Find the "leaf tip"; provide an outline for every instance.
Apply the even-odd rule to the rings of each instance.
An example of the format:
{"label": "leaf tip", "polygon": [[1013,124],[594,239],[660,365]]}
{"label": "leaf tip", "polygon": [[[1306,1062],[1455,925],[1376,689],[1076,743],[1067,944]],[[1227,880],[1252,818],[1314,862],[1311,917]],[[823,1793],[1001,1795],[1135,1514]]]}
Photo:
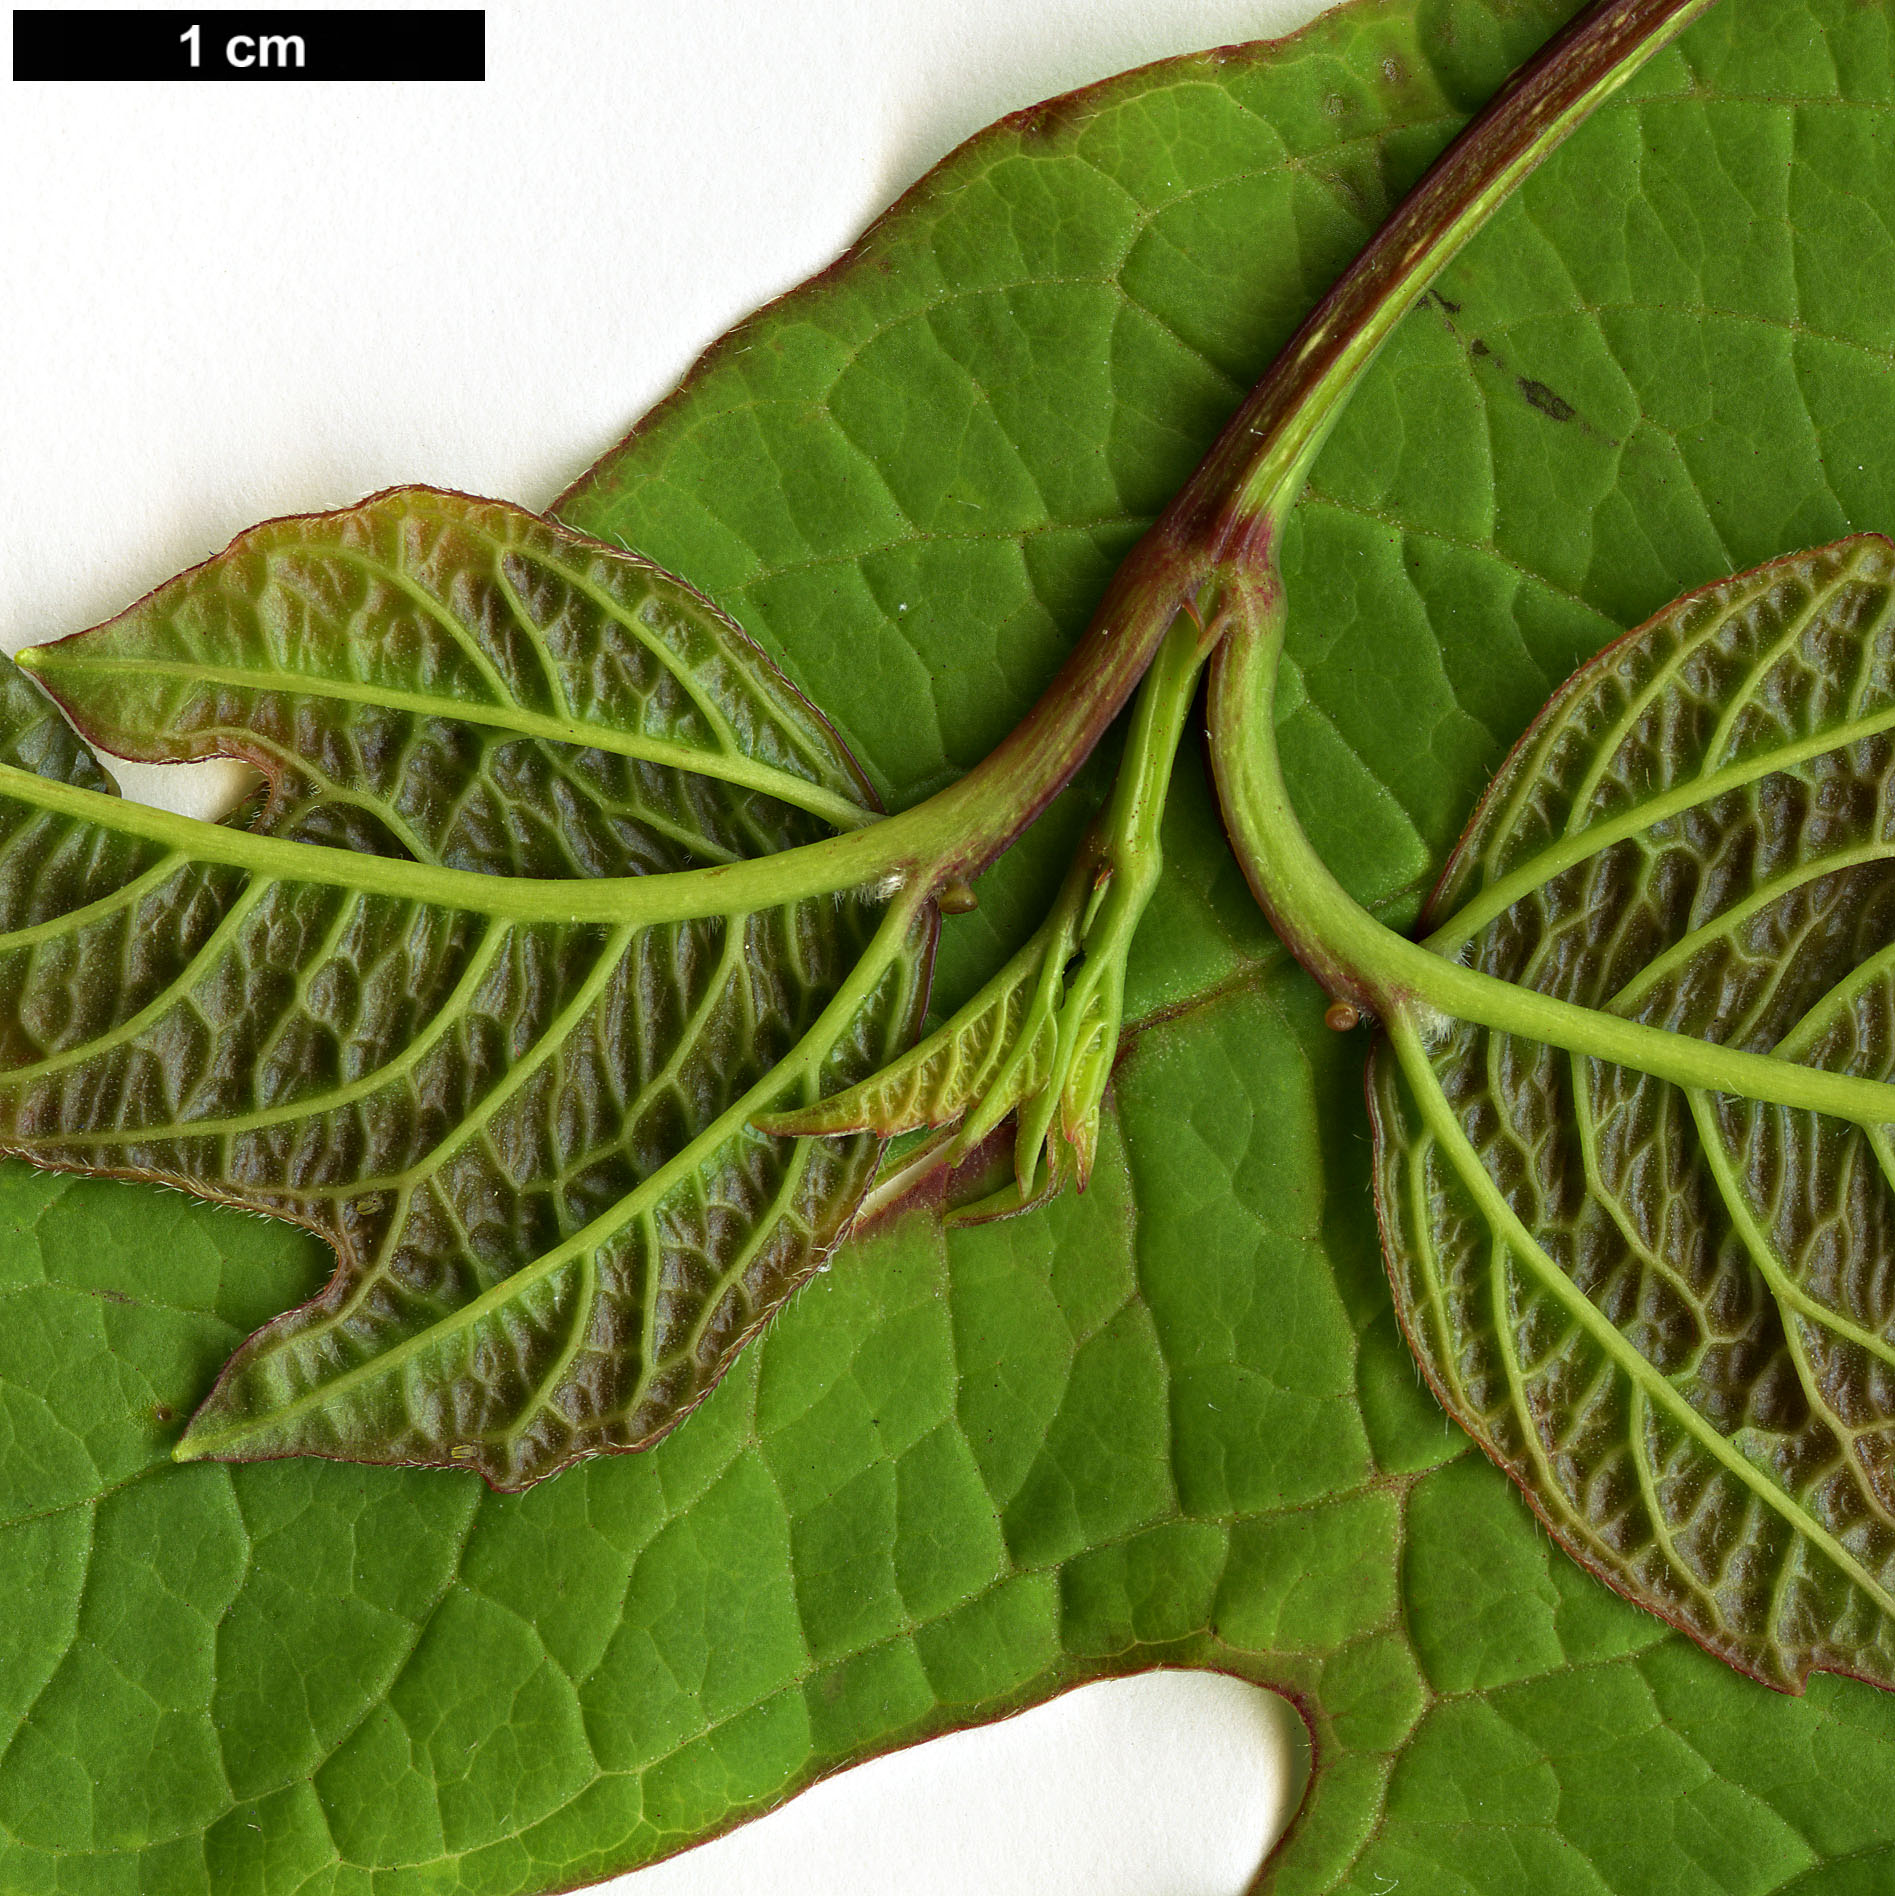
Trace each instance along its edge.
{"label": "leaf tip", "polygon": [[229,1439],[229,1431],[205,1426],[205,1417],[201,1414],[192,1418],[170,1450],[170,1459],[177,1464],[184,1465],[206,1460],[223,1458]]}

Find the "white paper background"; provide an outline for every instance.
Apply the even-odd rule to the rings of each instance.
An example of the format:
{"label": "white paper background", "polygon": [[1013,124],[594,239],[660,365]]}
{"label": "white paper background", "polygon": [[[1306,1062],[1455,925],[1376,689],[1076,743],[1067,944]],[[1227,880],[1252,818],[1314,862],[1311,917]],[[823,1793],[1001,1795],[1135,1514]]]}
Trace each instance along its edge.
{"label": "white paper background", "polygon": [[[503,0],[489,9],[488,79],[483,86],[11,86],[0,111],[7,287],[0,326],[0,646],[10,649],[92,624],[265,516],[343,505],[378,487],[416,479],[543,506],[737,318],[829,261],[877,210],[954,144],[1008,110],[1165,54],[1288,30],[1317,9],[1302,0]],[[905,1890],[919,1896],[1235,1896],[1283,1819],[1293,1718],[1273,1701],[1229,1680],[1174,1674],[1090,1688],[1006,1724],[897,1754],[823,1786],[757,1826],[613,1887],[631,1896]],[[216,768],[124,774],[135,792],[202,809],[224,795]]]}

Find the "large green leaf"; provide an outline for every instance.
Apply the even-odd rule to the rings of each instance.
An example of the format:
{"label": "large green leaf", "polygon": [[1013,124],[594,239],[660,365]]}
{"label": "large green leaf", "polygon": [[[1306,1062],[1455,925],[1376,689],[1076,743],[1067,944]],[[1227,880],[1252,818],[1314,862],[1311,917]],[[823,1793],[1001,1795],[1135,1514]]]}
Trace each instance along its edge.
{"label": "large green leaf", "polygon": [[[947,1238],[923,1216],[847,1246],[690,1420],[648,1454],[589,1464],[518,1498],[442,1474],[291,1464],[167,1467],[163,1450],[243,1329],[315,1287],[319,1260],[251,1222],[118,1186],[7,1174],[9,1518],[0,1540],[15,1599],[0,1663],[13,1736],[0,1763],[1,1880],[26,1890],[544,1890],[674,1849],[854,1757],[1155,1660],[1221,1665],[1295,1692],[1318,1742],[1312,1794],[1274,1873],[1283,1889],[1846,1890],[1887,1877],[1895,1710],[1868,1688],[1823,1677],[1800,1700],[1765,1694],[1603,1590],[1539,1537],[1522,1503],[1417,1390],[1375,1250],[1356,1054],[1266,942],[1188,766],[1167,823],[1167,880],[1138,943],[1126,1007],[1148,1023],[1121,1069],[1088,1196]],[[1112,564],[1276,344],[1430,153],[1562,9],[1462,5],[1348,13],[1284,48],[1164,66],[978,142],[885,226],[863,259],[757,321],[562,511],[682,572],[772,644],[900,803],[974,761],[1048,674]],[[1287,558],[1295,627],[1284,736],[1318,838],[1364,894],[1412,901],[1508,744],[1573,661],[1703,577],[1855,527],[1895,524],[1895,474],[1873,456],[1895,283],[1886,7],[1730,1],[1542,173],[1395,340],[1325,456]],[[1077,795],[1019,850],[945,956],[956,1001],[1024,934],[1087,808]]]}

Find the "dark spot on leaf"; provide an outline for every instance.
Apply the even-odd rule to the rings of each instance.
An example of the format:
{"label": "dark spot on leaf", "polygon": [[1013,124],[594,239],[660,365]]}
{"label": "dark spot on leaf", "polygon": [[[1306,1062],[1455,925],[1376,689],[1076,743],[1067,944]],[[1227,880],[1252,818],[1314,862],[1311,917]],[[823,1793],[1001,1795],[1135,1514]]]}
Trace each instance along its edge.
{"label": "dark spot on leaf", "polygon": [[1470,354],[1477,359],[1489,357],[1492,353],[1485,341],[1479,338],[1475,338],[1470,345]]}
{"label": "dark spot on leaf", "polygon": [[1577,410],[1543,382],[1529,378],[1519,378],[1518,385],[1522,394],[1530,405],[1557,422],[1566,422],[1575,418]]}
{"label": "dark spot on leaf", "polygon": [[1023,141],[1044,141],[1077,126],[1086,116],[1085,108],[1076,96],[1069,95],[1053,99],[1021,111],[1004,122],[1013,126]]}
{"label": "dark spot on leaf", "polygon": [[153,1412],[156,1420],[160,1423],[170,1423],[174,1418],[174,1410],[167,1404],[156,1404]]}

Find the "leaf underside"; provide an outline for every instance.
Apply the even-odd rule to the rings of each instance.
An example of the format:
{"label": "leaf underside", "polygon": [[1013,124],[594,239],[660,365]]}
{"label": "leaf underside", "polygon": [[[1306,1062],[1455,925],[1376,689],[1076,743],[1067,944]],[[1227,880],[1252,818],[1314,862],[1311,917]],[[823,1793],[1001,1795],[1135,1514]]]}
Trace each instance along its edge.
{"label": "leaf underside", "polygon": [[[742,1341],[834,1245],[874,1167],[875,1141],[767,1138],[747,1119],[804,1057],[806,1087],[848,1080],[906,1041],[925,997],[926,927],[888,956],[861,1007],[824,1021],[879,926],[874,903],[823,896],[663,923],[567,922],[512,901],[535,883],[649,878],[771,854],[829,834],[832,809],[866,821],[865,793],[840,742],[728,620],[653,567],[499,505],[409,489],[336,515],[266,524],[105,627],[33,653],[34,665],[85,732],[141,759],[242,755],[265,770],[269,790],[247,833],[347,851],[300,880],[298,851],[260,866],[203,860],[187,825],[156,839],[117,833],[110,805],[80,814],[39,807],[25,778],[0,774],[0,1146],[53,1166],[155,1178],[307,1225],[337,1250],[331,1284],[243,1345],[192,1422],[184,1452],[246,1457],[292,1454],[475,1467],[495,1486],[519,1487],[583,1455],[650,1443],[704,1395]],[[40,775],[98,786],[99,769],[17,674],[0,684],[0,715]],[[369,879],[364,865],[392,859],[460,871],[465,907]]]}
{"label": "leaf underside", "polygon": [[[1310,1792],[1262,1887],[1381,1895],[1864,1896],[1895,1866],[1895,1696],[1818,1674],[1802,1698],[1763,1692],[1580,1572],[1418,1384],[1375,1246],[1358,1054],[1261,929],[1190,757],[1172,785],[1164,882],[1138,935],[1125,1007],[1139,1031],[1115,1078],[1091,1189],[1011,1222],[945,1233],[923,1217],[844,1245],[682,1427],[642,1455],[600,1457],[518,1496],[418,1471],[314,1463],[172,1467],[173,1434],[243,1335],[322,1280],[322,1246],[181,1197],[0,1167],[0,1399],[15,1448],[0,1461],[0,1801],[0,1885],[194,1896],[548,1892],[678,1850],[865,1756],[1003,1714],[1081,1680],[1154,1665],[1209,1664],[1293,1693],[1316,1739]],[[1048,678],[1114,564],[1314,300],[1460,121],[1567,11],[1560,0],[1347,6],[1291,42],[1166,63],[985,134],[906,201],[854,257],[742,328],[560,507],[570,525],[643,550],[711,593],[838,721],[892,808],[976,763]],[[1849,0],[1729,0],[1541,170],[1368,371],[1285,542],[1291,649],[1280,724],[1289,780],[1322,851],[1361,895],[1414,910],[1512,740],[1581,658],[1690,588],[1793,547],[1895,525],[1890,9]],[[1086,792],[1056,804],[943,933],[944,1013],[975,992],[1040,920],[1092,809]]]}
{"label": "leaf underside", "polygon": [[987,1106],[983,1118],[991,1125],[1019,1100],[1043,1085],[1052,1063],[1050,1008],[1034,1005],[1044,984],[1044,955],[1037,940],[1012,959],[954,1018],[881,1073],[796,1113],[776,1116],[766,1122],[781,1129],[829,1134],[872,1128],[886,1135],[957,1124],[973,1107]]}
{"label": "leaf underside", "polygon": [[[1403,1321],[1441,1398],[1524,1488],[1558,1538],[1591,1567],[1743,1670],[1797,1688],[1812,1667],[1895,1683],[1895,1146],[1895,1093],[1855,1122],[1742,1096],[1709,1062],[1703,1086],[1677,1085],[1605,1060],[1459,1021],[1427,1031],[1425,1062],[1381,1042],[1371,1064],[1379,1200]],[[1494,977],[1678,1034],[1887,1084],[1895,1072],[1895,551],[1876,536],[1779,561],[1690,597],[1585,666],[1552,702],[1495,781],[1431,905],[1443,948]]]}

